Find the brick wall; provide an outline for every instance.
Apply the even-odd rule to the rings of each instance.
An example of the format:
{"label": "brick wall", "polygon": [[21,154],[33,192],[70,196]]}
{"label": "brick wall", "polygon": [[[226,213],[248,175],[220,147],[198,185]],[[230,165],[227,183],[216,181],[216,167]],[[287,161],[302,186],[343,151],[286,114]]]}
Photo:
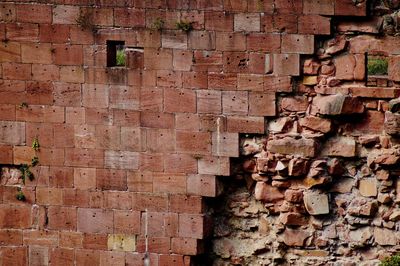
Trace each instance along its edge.
{"label": "brick wall", "polygon": [[[230,176],[230,158],[239,156],[239,133],[264,134],[268,125],[264,122],[280,116],[300,113],[314,116],[305,127],[320,131],[319,115],[336,115],[356,112],[367,114],[365,123],[338,131],[383,135],[383,123],[389,100],[398,96],[400,89],[394,88],[398,79],[397,37],[377,38],[362,33],[348,41],[339,38],[324,42],[332,36],[332,20],[367,15],[367,4],[363,1],[340,0],[332,1],[234,0],[94,1],[71,0],[33,1],[0,1],[0,126],[0,162],[3,167],[0,190],[0,262],[7,265],[142,265],[146,249],[145,232],[147,227],[151,265],[190,265],[193,256],[202,252],[204,240],[213,229],[205,212],[205,197],[215,197],[220,192],[216,176]],[[268,151],[279,154],[292,153],[307,157],[316,156],[320,150],[316,148],[321,136],[303,133],[304,143],[291,136],[268,144]],[[378,50],[389,57],[389,78],[386,82],[376,79],[369,81],[380,85],[374,88],[365,87],[365,52]],[[143,54],[127,53],[127,67],[107,67],[107,41],[124,41],[126,46],[143,49]],[[38,156],[39,164],[31,169],[34,179],[26,178],[24,185],[18,166],[31,163]],[[345,21],[341,25],[341,32],[360,31],[365,25],[354,25]],[[190,33],[175,29],[178,21],[193,22]],[[325,96],[339,92],[351,95],[345,99]],[[350,105],[337,111],[336,100]],[[329,156],[346,156],[331,149]],[[40,149],[32,149],[32,143],[38,140]],[[25,201],[15,198],[23,193]]]}

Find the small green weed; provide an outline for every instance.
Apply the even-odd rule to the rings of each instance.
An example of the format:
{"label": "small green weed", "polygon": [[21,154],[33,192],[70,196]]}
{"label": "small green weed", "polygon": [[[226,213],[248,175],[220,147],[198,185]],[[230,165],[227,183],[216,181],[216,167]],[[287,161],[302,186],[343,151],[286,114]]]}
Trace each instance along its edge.
{"label": "small green weed", "polygon": [[25,201],[26,199],[26,197],[21,189],[22,188],[18,188],[18,191],[16,195],[16,199],[19,201]]}
{"label": "small green weed", "polygon": [[116,66],[125,66],[126,62],[126,55],[124,49],[119,49],[118,51],[117,49],[116,60]]}
{"label": "small green weed", "polygon": [[400,266],[400,255],[393,255],[393,256],[385,258],[380,264],[379,266]]}
{"label": "small green weed", "polygon": [[180,21],[176,22],[176,27],[179,31],[180,30],[187,32],[191,31],[193,28],[192,22],[184,21]]}
{"label": "small green weed", "polygon": [[152,24],[151,27],[151,29],[155,30],[160,31],[164,28],[165,21],[164,20],[160,18],[156,18]]}
{"label": "small green weed", "polygon": [[367,71],[368,69],[368,75],[387,75],[388,73],[388,60],[385,58],[368,58]]}

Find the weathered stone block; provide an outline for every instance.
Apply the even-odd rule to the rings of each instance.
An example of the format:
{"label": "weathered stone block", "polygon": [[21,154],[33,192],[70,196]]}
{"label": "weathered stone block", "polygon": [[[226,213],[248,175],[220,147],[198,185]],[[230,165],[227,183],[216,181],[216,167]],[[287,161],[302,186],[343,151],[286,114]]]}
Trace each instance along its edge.
{"label": "weathered stone block", "polygon": [[315,157],[317,145],[314,139],[304,139],[306,138],[295,139],[290,137],[286,137],[282,139],[269,140],[267,146],[267,150],[273,153],[285,154],[289,154],[307,157]]}
{"label": "weathered stone block", "polygon": [[309,214],[314,215],[328,214],[329,212],[329,203],[328,196],[327,194],[323,194],[318,192],[311,191],[309,192],[305,192],[304,195],[304,204]]}

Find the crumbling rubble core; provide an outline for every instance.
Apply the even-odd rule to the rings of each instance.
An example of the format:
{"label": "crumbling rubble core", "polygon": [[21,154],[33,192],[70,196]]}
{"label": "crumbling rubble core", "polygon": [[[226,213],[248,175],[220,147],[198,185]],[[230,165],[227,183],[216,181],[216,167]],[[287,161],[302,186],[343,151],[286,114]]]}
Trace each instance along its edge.
{"label": "crumbling rubble core", "polygon": [[[400,60],[398,46],[398,15],[399,1],[372,1],[370,15],[356,20],[352,17],[334,17],[332,25],[335,32],[329,37],[315,37],[320,44],[315,55],[311,56],[302,55],[302,74],[295,78],[294,93],[277,93],[277,115],[266,122],[267,133],[263,136],[241,135],[241,157],[234,161],[232,177],[225,186],[226,191],[212,208],[216,224],[211,242],[215,265],[376,265],[384,257],[397,253],[400,240],[400,100],[399,78]],[[366,67],[367,55],[383,55],[389,59],[388,76],[367,76]]]}

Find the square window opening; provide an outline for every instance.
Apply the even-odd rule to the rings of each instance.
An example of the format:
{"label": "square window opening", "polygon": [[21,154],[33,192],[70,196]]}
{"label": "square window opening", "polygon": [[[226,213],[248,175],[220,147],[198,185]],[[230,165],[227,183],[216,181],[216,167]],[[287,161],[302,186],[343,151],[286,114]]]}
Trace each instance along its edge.
{"label": "square window opening", "polygon": [[107,67],[125,67],[126,65],[125,41],[107,41]]}

